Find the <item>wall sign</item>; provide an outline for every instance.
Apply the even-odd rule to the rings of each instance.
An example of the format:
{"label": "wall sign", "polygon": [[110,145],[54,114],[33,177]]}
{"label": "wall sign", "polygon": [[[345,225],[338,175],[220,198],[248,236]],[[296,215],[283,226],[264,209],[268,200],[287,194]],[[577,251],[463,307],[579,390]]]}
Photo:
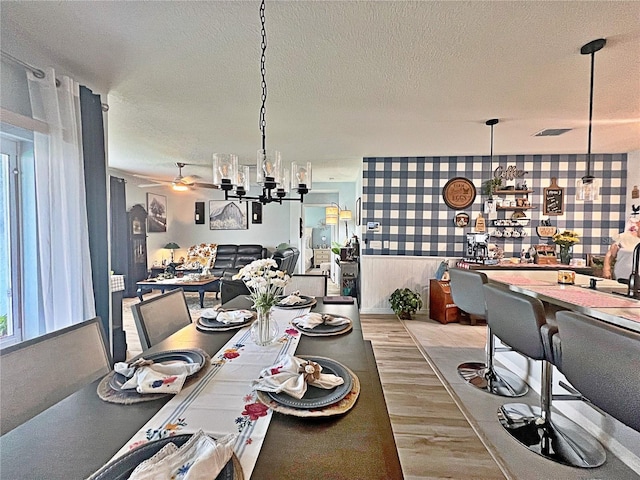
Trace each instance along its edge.
{"label": "wall sign", "polygon": [[474,202],[476,195],[476,189],[473,183],[469,180],[463,177],[456,177],[449,180],[444,186],[442,194],[446,205],[450,208],[458,210],[464,209],[470,206]]}
{"label": "wall sign", "polygon": [[551,186],[544,188],[543,201],[543,214],[548,215],[564,215],[564,188],[557,185],[555,176],[551,180]]}

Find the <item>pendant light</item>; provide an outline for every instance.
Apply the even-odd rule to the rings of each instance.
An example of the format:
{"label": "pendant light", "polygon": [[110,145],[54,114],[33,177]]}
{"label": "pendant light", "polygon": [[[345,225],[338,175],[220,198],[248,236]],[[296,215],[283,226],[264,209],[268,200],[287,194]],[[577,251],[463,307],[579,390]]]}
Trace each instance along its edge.
{"label": "pendant light", "polygon": [[602,49],[606,43],[606,39],[601,38],[592,41],[582,46],[580,53],[583,55],[591,55],[590,84],[589,109],[588,141],[587,156],[587,167],[586,174],[576,182],[576,200],[591,201],[597,200],[598,196],[598,187],[596,178],[592,175],[591,168],[591,154],[592,132],[593,102],[595,53]]}

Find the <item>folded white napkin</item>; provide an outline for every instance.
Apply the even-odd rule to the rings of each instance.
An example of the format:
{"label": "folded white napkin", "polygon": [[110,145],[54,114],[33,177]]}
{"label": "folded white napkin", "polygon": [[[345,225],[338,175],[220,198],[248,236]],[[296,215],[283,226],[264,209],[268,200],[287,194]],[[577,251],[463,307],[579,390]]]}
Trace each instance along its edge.
{"label": "folded white napkin", "polygon": [[313,312],[295,318],[291,321],[296,326],[307,329],[312,329],[319,325],[325,324],[326,325],[336,326],[341,325],[350,324],[351,320],[348,318]]}
{"label": "folded white napkin", "polygon": [[219,322],[226,324],[240,323],[252,317],[255,314],[251,311],[247,310],[235,310],[233,311],[223,311],[218,313],[216,320]]}
{"label": "folded white napkin", "polygon": [[307,391],[307,384],[320,388],[326,389],[330,389],[343,384],[344,378],[331,374],[321,374],[322,367],[316,363],[290,355],[286,355],[281,358],[279,363],[264,369],[260,372],[260,378],[252,382],[252,386],[257,390],[277,393],[282,392],[286,393],[295,398],[301,399]]}
{"label": "folded white napkin", "polygon": [[237,434],[230,434],[217,440],[213,439],[200,430],[189,439],[185,444],[178,448],[173,443],[169,443],[154,456],[138,465],[132,473],[128,480],[160,480],[164,479],[199,480],[214,480],[230,459],[233,453],[233,445],[237,439]]}
{"label": "folded white napkin", "polygon": [[280,305],[294,305],[305,302],[305,299],[300,297],[298,292],[295,292],[282,299],[277,303]]}
{"label": "folded white napkin", "polygon": [[220,312],[219,306],[215,306],[217,307],[203,309],[200,314],[201,317],[209,319],[215,320]]}
{"label": "folded white napkin", "polygon": [[174,394],[179,392],[182,388],[187,377],[199,370],[200,365],[195,363],[180,362],[160,363],[153,363],[142,358],[133,363],[119,362],[114,365],[114,370],[129,379],[122,385],[122,389],[135,389],[139,393],[167,393]]}

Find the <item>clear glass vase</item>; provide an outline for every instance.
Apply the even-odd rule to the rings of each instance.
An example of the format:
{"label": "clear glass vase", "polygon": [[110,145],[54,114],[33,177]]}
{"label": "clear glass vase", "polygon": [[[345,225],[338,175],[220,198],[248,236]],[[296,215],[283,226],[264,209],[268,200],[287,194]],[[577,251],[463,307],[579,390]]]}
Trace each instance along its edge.
{"label": "clear glass vase", "polygon": [[257,309],[257,318],[252,325],[251,330],[251,337],[255,344],[261,346],[271,345],[278,335],[279,331],[277,323],[271,317],[271,308],[267,309]]}
{"label": "clear glass vase", "polygon": [[572,258],[572,251],[573,247],[570,245],[560,245],[560,254],[559,252],[560,262],[563,264],[569,265]]}

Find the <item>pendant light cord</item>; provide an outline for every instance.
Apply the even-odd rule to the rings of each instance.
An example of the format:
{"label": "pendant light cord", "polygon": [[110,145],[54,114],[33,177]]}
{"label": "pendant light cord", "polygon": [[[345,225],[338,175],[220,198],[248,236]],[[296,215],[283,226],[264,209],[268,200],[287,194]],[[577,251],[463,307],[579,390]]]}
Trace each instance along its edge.
{"label": "pendant light cord", "polygon": [[586,176],[591,178],[591,154],[592,132],[593,101],[594,87],[594,75],[595,55],[595,51],[591,53],[591,62],[590,85],[589,114],[588,137],[587,164],[587,169]]}
{"label": "pendant light cord", "polygon": [[265,55],[267,45],[267,41],[265,23],[265,1],[262,0],[260,7],[261,35],[261,55],[260,62],[261,82],[262,92],[261,99],[262,101],[260,111],[260,120],[259,120],[262,137],[262,148],[263,152],[266,152],[266,109],[267,89],[266,78]]}

